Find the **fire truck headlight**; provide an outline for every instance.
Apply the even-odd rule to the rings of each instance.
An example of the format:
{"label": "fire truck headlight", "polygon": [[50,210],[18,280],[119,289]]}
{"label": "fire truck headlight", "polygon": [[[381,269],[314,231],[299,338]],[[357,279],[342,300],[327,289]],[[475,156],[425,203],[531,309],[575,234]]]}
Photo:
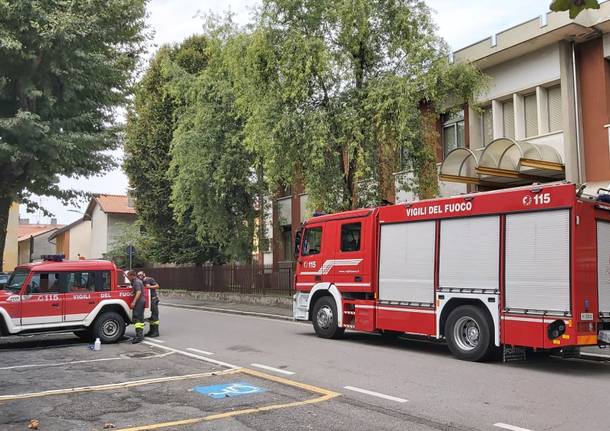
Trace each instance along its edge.
{"label": "fire truck headlight", "polygon": [[554,339],[558,338],[564,334],[566,329],[565,321],[561,320],[556,320],[548,326],[547,330],[547,334],[549,339]]}

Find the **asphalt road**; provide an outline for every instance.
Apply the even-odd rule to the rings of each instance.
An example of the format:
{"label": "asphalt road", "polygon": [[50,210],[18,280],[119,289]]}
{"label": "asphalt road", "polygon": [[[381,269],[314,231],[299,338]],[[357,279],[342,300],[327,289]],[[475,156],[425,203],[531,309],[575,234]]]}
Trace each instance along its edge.
{"label": "asphalt road", "polygon": [[[608,415],[610,404],[610,363],[606,362],[539,357],[516,363],[471,363],[454,359],[444,344],[410,340],[389,340],[373,334],[347,333],[343,340],[325,340],[316,337],[310,324],[224,314],[194,310],[162,307],[161,345],[182,350],[195,349],[214,354],[205,356],[241,366],[258,369],[257,364],[283,370],[267,372],[339,392],[342,396],[316,407],[317,424],[324,424],[326,429],[387,429],[482,430],[505,429],[541,431],[546,430],[610,430]],[[294,429],[295,424],[286,427],[276,424],[273,429]],[[354,389],[376,392],[377,396],[359,392]],[[401,400],[386,399],[384,395]]]}
{"label": "asphalt road", "polygon": [[30,419],[40,420],[40,431],[101,430],[107,423],[122,431],[162,429],[167,430],[415,430],[526,430],[608,430],[610,363],[537,357],[521,363],[472,363],[455,360],[443,344],[402,339],[390,340],[371,334],[347,333],[344,340],[325,340],[315,337],[310,324],[161,306],[161,337],[135,346],[126,341],[115,345],[104,345],[99,353],[90,351],[87,345],[68,333],[0,339],[0,431],[26,430]]}

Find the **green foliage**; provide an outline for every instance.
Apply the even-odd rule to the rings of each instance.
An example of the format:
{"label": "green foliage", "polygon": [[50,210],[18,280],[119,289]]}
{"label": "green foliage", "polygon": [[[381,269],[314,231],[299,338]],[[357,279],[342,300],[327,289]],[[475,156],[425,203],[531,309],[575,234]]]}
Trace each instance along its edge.
{"label": "green foliage", "polygon": [[233,51],[227,47],[238,41],[235,37],[235,31],[229,23],[213,27],[208,32],[208,66],[196,76],[176,71],[173,86],[175,94],[185,94],[186,103],[180,114],[174,133],[171,151],[172,205],[179,222],[189,222],[195,227],[198,240],[204,244],[218,244],[221,256],[234,260],[245,260],[250,259],[254,234],[255,154],[244,145],[244,118],[237,108],[233,75],[226,54]]}
{"label": "green foliage", "polygon": [[[30,194],[49,195],[69,200],[79,196],[74,190],[62,191],[57,185],[58,175],[75,176],[89,176],[113,167],[113,160],[105,151],[115,148],[118,143],[117,130],[114,126],[114,108],[123,104],[130,91],[131,77],[137,65],[139,55],[144,51],[145,33],[145,0],[95,0],[85,1],[57,0],[0,0],[0,127],[0,200],[5,202],[19,199],[35,207],[27,199]],[[4,247],[7,214],[0,214],[0,254]]]}
{"label": "green foliage", "polygon": [[454,95],[458,101],[470,98],[484,81],[480,73],[469,66],[449,64],[449,49],[437,35],[428,9],[423,2],[415,0],[397,2],[358,0],[341,1],[265,0],[261,9],[258,23],[243,59],[235,60],[240,83],[238,104],[247,114],[245,137],[249,146],[263,152],[266,173],[271,184],[287,184],[302,179],[314,207],[332,211],[379,203],[394,192],[393,173],[399,170],[398,154],[404,146],[409,157],[409,167],[421,181],[437,181],[421,173],[430,172],[429,165],[435,161],[434,149],[424,143],[419,105],[423,101],[438,111],[449,94]]}
{"label": "green foliage", "polygon": [[135,253],[131,259],[132,267],[144,267],[150,259],[153,246],[150,240],[146,235],[142,235],[140,231],[140,227],[138,223],[129,224],[127,223],[122,223],[117,226],[118,233],[115,239],[109,245],[109,251],[105,253],[104,258],[112,261],[120,268],[129,268],[129,257],[127,250],[129,246],[135,247]]}
{"label": "green foliage", "polygon": [[575,19],[579,13],[586,9],[599,9],[600,7],[598,0],[553,0],[550,6],[551,10],[556,12],[569,10],[569,14],[571,19]]}
{"label": "green foliage", "polygon": [[217,247],[211,244],[203,244],[197,240],[194,227],[189,221],[189,217],[184,217],[185,221],[180,223],[174,220],[174,212],[170,204],[171,184],[169,173],[171,159],[170,148],[178,115],[185,107],[186,101],[184,95],[172,90],[176,76],[195,76],[205,68],[208,62],[207,47],[207,38],[200,36],[192,36],[176,47],[164,46],[159,50],[151,61],[146,72],[136,87],[134,103],[129,111],[126,131],[124,167],[135,195],[138,218],[145,230],[148,239],[147,256],[151,261],[163,263],[192,263],[201,264],[217,256]]}

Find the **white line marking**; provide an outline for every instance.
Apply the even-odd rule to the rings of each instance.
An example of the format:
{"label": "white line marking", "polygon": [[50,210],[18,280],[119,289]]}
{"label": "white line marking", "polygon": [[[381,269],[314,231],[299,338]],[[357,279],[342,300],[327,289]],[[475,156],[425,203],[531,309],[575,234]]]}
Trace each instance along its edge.
{"label": "white line marking", "polygon": [[[128,360],[133,359],[124,355],[123,357],[101,358],[89,360],[83,360],[64,362],[54,363],[32,364],[21,365],[4,367],[0,368],[0,371],[5,370],[32,368],[53,367],[70,365],[77,364],[90,363],[107,361],[120,360]],[[167,356],[174,353],[172,352],[166,352],[168,353],[159,354],[141,358],[139,359],[148,359],[159,358]]]}
{"label": "white line marking", "polygon": [[177,353],[189,357],[222,366],[232,369],[237,369],[241,367],[224,362],[216,360],[177,349],[170,347],[152,343],[148,341],[143,341],[143,344],[145,344]]}
{"label": "white line marking", "polygon": [[280,369],[265,365],[254,363],[251,364],[251,366],[279,373],[287,375],[293,375],[296,373],[286,370]]}
{"label": "white line marking", "polygon": [[345,389],[365,394],[385,399],[397,402],[402,403],[408,402],[408,400],[388,395],[355,387],[349,386],[345,386],[344,389]]}
{"label": "white line marking", "polygon": [[524,428],[519,427],[503,423],[495,423],[494,426],[512,431],[531,431],[531,430]]}
{"label": "white line marking", "polygon": [[158,339],[154,338],[154,339],[149,338],[148,341],[151,341],[157,343],[163,343],[161,344],[165,343],[165,341]]}
{"label": "white line marking", "polygon": [[193,352],[202,354],[207,355],[214,355],[214,353],[206,351],[193,348],[187,348],[186,350]]}

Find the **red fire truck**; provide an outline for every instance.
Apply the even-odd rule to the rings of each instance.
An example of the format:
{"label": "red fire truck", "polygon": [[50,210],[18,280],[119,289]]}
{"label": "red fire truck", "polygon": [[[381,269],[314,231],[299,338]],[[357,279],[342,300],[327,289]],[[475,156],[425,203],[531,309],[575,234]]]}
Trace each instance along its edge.
{"label": "red fire truck", "polygon": [[[118,269],[112,262],[100,260],[65,261],[61,255],[43,256],[43,261],[16,267],[4,289],[0,291],[0,336],[43,332],[72,331],[78,336],[85,339],[100,338],[101,343],[110,343],[118,341],[124,334],[126,325],[130,323],[132,314],[130,306],[133,296],[129,282],[122,271]],[[146,292],[146,317],[150,317],[149,296]]]}
{"label": "red fire truck", "polygon": [[574,184],[554,183],[415,202],[314,217],[306,221],[298,233],[295,248],[297,263],[293,312],[296,320],[312,320],[316,335],[325,338],[337,338],[348,328],[359,331],[415,334],[445,340],[456,358],[475,361],[489,359],[502,350],[507,354],[524,355],[527,348],[544,350],[572,348],[610,343],[610,206],[607,194],[596,197],[579,196]]}

